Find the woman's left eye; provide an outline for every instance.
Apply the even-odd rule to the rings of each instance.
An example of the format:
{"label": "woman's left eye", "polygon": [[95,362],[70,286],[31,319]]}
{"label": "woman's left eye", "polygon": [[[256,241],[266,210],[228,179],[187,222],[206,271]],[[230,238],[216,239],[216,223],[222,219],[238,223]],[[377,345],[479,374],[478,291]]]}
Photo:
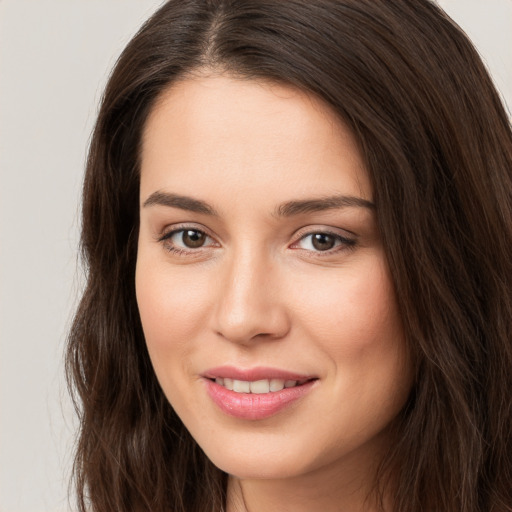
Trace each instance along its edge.
{"label": "woman's left eye", "polygon": [[301,237],[299,241],[294,244],[294,248],[298,248],[316,252],[326,252],[334,250],[332,249],[353,247],[356,242],[354,239],[350,239],[337,234],[326,232],[313,232]]}

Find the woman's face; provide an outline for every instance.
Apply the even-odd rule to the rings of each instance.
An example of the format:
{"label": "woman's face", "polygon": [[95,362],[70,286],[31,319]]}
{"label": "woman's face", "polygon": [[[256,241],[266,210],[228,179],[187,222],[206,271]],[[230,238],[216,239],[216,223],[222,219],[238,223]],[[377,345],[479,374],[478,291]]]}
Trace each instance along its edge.
{"label": "woman's face", "polygon": [[224,76],[184,79],[165,92],[151,114],[144,131],[141,165],[140,224],[136,278],[137,299],[148,349],[160,385],[178,415],[210,459],[225,472],[244,478],[282,478],[370,464],[387,444],[386,429],[403,406],[410,389],[411,378],[400,317],[377,225],[369,180],[352,134],[321,101],[290,87]]}

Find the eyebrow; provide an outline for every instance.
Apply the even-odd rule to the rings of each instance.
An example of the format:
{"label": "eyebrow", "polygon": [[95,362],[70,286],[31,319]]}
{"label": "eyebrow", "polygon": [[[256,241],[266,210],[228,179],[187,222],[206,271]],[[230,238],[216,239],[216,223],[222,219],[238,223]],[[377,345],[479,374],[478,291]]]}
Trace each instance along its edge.
{"label": "eyebrow", "polygon": [[358,207],[372,210],[376,207],[372,202],[359,197],[342,195],[336,195],[327,197],[299,200],[295,200],[283,203],[276,210],[275,215],[279,217],[288,217],[303,214],[347,207]]}
{"label": "eyebrow", "polygon": [[[277,217],[289,217],[297,215],[347,207],[358,207],[372,210],[376,207],[372,202],[357,196],[335,195],[333,196],[298,200],[294,200],[283,203],[276,208],[273,215]],[[158,205],[177,208],[188,211],[213,216],[219,216],[216,210],[210,205],[204,201],[186,196],[170,193],[160,191],[156,191],[150,195],[143,204],[143,207]]]}
{"label": "eyebrow", "polygon": [[143,205],[145,207],[156,205],[178,208],[184,210],[207,215],[218,216],[218,214],[214,208],[204,201],[181,195],[159,191],[156,191],[150,195]]}

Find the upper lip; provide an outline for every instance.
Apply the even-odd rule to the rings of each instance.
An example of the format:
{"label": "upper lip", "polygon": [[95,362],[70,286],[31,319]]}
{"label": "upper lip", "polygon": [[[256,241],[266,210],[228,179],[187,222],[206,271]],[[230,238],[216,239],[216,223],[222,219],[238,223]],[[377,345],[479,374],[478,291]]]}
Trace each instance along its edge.
{"label": "upper lip", "polygon": [[210,379],[221,378],[227,378],[235,380],[254,382],[255,381],[269,379],[267,380],[274,379],[304,381],[315,379],[315,376],[286,370],[268,367],[239,368],[232,366],[221,366],[209,369],[202,373],[202,377]]}

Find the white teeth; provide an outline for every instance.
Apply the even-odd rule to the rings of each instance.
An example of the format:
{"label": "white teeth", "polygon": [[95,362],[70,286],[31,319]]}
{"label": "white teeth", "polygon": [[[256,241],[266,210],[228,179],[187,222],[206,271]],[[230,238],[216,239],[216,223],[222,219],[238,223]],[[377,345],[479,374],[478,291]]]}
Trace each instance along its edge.
{"label": "white teeth", "polygon": [[240,393],[250,393],[250,382],[237,380],[233,380],[233,391]]}
{"label": "white teeth", "polygon": [[285,381],[280,379],[272,379],[270,380],[270,384],[269,386],[271,391],[273,392],[282,390],[284,387]]}
{"label": "white teeth", "polygon": [[261,394],[270,392],[269,384],[269,380],[260,380],[258,381],[250,382],[250,389],[251,393]]}
{"label": "white teeth", "polygon": [[216,378],[215,382],[229,390],[239,393],[245,393],[262,394],[280,391],[285,388],[295,387],[298,383],[296,380],[266,379],[255,381],[244,381],[227,378]]}

